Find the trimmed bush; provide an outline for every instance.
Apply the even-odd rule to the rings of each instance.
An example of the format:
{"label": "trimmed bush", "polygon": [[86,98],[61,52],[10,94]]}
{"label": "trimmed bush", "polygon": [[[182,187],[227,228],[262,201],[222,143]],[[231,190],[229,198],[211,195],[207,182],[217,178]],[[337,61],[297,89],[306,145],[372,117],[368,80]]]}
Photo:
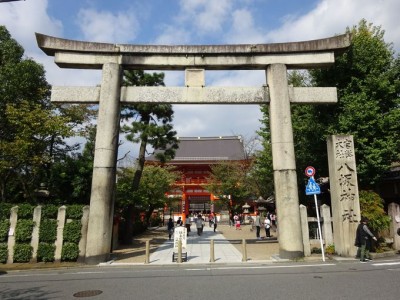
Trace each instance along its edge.
{"label": "trimmed bush", "polygon": [[5,219],[9,219],[10,217],[11,211],[11,207],[12,209],[13,204],[7,203],[0,203],[0,220]]}
{"label": "trimmed bush", "polygon": [[53,262],[55,259],[55,253],[56,247],[54,244],[48,243],[41,243],[43,242],[39,243],[37,254],[38,261],[47,262]]}
{"label": "trimmed bush", "polygon": [[32,205],[27,203],[23,203],[18,205],[18,219],[32,219],[33,217],[33,212],[35,207]]}
{"label": "trimmed bush", "polygon": [[42,220],[40,225],[39,232],[39,241],[42,242],[53,243],[56,241],[57,235],[57,220],[49,219],[47,220]]}
{"label": "trimmed bush", "polygon": [[151,227],[159,226],[161,222],[162,222],[160,217],[158,216],[156,217],[154,217],[150,218],[149,222]]}
{"label": "trimmed bush", "polygon": [[326,254],[330,255],[334,255],[335,253],[335,246],[332,244],[328,245],[327,245],[325,249]]}
{"label": "trimmed bush", "polygon": [[368,225],[370,229],[378,233],[384,230],[389,228],[390,224],[390,217],[386,213],[384,209],[384,200],[376,193],[372,191],[368,191],[362,190],[359,194],[360,207],[361,211],[361,215],[369,219]]}
{"label": "trimmed bush", "polygon": [[79,248],[77,244],[73,243],[66,243],[63,245],[61,257],[62,261],[75,261],[78,259],[79,255]]}
{"label": "trimmed bush", "polygon": [[8,237],[8,233],[10,225],[9,220],[0,220],[0,243],[2,242],[6,242]]}
{"label": "trimmed bush", "polygon": [[34,223],[32,220],[22,219],[18,219],[15,232],[15,236],[16,242],[24,243],[25,242],[30,242],[31,240]]}
{"label": "trimmed bush", "polygon": [[57,219],[58,211],[59,206],[57,206],[53,204],[50,204],[42,206],[41,215],[41,220],[50,219]]}
{"label": "trimmed bush", "polygon": [[6,243],[0,243],[0,263],[5,263],[7,262],[8,254],[8,247]]}
{"label": "trimmed bush", "polygon": [[81,236],[81,222],[76,220],[75,220],[65,224],[63,234],[63,240],[64,242],[79,243]]}
{"label": "trimmed bush", "polygon": [[136,235],[142,233],[146,230],[146,227],[144,223],[143,222],[139,220],[140,221],[135,221],[133,225],[133,235]]}
{"label": "trimmed bush", "polygon": [[14,248],[14,262],[18,262],[22,263],[25,262],[29,262],[32,257],[33,247],[29,244],[23,243],[25,244],[16,244]]}
{"label": "trimmed bush", "polygon": [[72,219],[79,220],[82,218],[83,214],[83,209],[84,205],[69,205],[71,206],[67,206],[66,213],[66,218],[68,219]]}

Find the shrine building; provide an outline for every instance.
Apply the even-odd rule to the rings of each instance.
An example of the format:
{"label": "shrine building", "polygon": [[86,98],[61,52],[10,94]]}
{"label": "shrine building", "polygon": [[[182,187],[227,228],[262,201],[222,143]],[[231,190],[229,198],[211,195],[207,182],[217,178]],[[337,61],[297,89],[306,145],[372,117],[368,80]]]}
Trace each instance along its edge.
{"label": "shrine building", "polygon": [[[200,213],[203,214],[217,213],[212,204],[215,196],[206,189],[207,179],[210,175],[212,165],[222,162],[231,161],[239,162],[246,160],[242,136],[228,136],[224,137],[179,137],[179,147],[176,151],[175,158],[165,164],[167,165],[174,166],[177,170],[183,174],[180,180],[176,181],[174,189],[167,196],[179,199],[179,207],[174,207],[174,216],[180,215],[183,219],[187,215]],[[150,163],[157,161],[153,155],[145,160]]]}

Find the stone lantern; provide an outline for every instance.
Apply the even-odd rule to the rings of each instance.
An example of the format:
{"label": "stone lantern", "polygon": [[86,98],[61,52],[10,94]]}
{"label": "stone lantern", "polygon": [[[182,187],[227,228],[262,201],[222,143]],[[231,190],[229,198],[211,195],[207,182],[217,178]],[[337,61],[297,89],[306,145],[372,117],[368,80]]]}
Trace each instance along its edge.
{"label": "stone lantern", "polygon": [[248,203],[246,201],[245,205],[242,206],[243,210],[243,212],[244,214],[248,214],[249,212],[250,205],[246,204]]}

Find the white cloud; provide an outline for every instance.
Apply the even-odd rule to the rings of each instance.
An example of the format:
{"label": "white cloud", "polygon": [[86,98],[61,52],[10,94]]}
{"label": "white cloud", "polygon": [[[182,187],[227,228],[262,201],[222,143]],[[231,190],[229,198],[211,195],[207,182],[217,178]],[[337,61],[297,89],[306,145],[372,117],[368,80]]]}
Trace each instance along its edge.
{"label": "white cloud", "polygon": [[190,32],[186,29],[173,26],[169,25],[163,25],[161,31],[162,29],[162,34],[161,34],[156,38],[154,43],[156,44],[163,45],[171,45],[186,44],[190,42],[191,36]]}
{"label": "white cloud", "polygon": [[252,136],[260,126],[258,121],[261,117],[260,109],[258,105],[219,105],[211,104],[209,105],[174,105],[175,116],[174,121],[174,127],[177,131],[179,136],[224,136],[238,134],[245,136]]}
{"label": "white cloud", "polygon": [[222,31],[223,24],[226,20],[231,10],[232,2],[228,0],[218,0],[220,1],[208,0],[204,5],[202,11],[197,12],[197,17],[195,21],[196,28],[201,32],[213,32],[213,33]]}
{"label": "white cloud", "polygon": [[5,25],[10,32],[13,38],[17,40],[25,49],[27,56],[34,56],[35,53],[40,53],[41,51],[37,46],[37,45],[34,33],[37,32],[44,33],[50,35],[58,36],[62,34],[63,28],[61,21],[50,17],[47,12],[48,6],[48,0],[37,0],[35,1],[27,1],[19,2],[1,3],[0,24]]}
{"label": "white cloud", "polygon": [[253,17],[250,11],[246,9],[240,9],[234,11],[232,15],[232,25],[230,29],[224,38],[225,42],[233,44],[261,43],[265,43],[265,36],[260,29],[258,29],[255,25]]}
{"label": "white cloud", "polygon": [[176,16],[172,18],[170,23],[161,26],[161,34],[154,40],[158,44],[186,44],[200,37],[220,35],[224,29],[224,25],[230,17],[234,1],[226,0],[180,0],[180,8]]}
{"label": "white cloud", "polygon": [[394,42],[398,50],[400,46],[400,33],[398,29],[398,13],[400,10],[400,1],[396,0],[354,0],[350,1],[346,0],[322,0],[313,10],[306,14],[297,18],[290,16],[284,16],[284,25],[266,34],[269,41],[276,42],[295,41],[322,38],[344,33],[346,27],[356,25],[363,18],[377,26],[381,25],[386,31],[386,42]]}
{"label": "white cloud", "polygon": [[106,42],[125,43],[134,40],[139,30],[139,23],[133,11],[131,10],[120,12],[99,11],[94,9],[81,9],[78,14],[76,21],[82,31],[85,40],[100,42]]}

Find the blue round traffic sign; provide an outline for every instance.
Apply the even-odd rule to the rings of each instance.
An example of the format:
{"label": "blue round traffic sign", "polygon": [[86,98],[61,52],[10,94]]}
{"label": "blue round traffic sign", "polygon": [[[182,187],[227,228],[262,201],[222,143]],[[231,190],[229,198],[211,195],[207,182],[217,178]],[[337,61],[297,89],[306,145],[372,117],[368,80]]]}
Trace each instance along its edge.
{"label": "blue round traffic sign", "polygon": [[308,166],[305,170],[305,175],[309,177],[313,177],[315,173],[315,168],[311,166]]}

